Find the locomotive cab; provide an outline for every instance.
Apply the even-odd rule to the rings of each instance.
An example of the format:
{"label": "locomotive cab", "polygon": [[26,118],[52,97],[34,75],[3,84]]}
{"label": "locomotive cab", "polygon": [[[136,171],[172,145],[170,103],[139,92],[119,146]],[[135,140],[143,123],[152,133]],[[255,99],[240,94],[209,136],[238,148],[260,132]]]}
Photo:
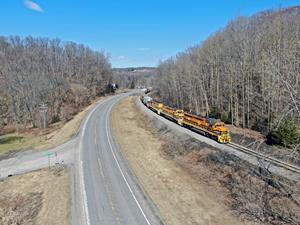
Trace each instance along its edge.
{"label": "locomotive cab", "polygon": [[218,142],[223,143],[228,143],[232,140],[231,139],[228,129],[223,122],[216,122],[212,127],[212,129],[214,132],[219,134],[218,137]]}
{"label": "locomotive cab", "polygon": [[183,125],[184,115],[184,111],[182,110],[175,110],[174,112],[174,116],[177,120],[177,123],[182,126]]}

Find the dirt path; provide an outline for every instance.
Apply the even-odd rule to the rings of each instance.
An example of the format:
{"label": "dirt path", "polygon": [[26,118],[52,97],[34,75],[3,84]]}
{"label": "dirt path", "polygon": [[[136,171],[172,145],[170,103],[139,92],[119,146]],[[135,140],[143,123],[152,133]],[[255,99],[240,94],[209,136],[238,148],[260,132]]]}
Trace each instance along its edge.
{"label": "dirt path", "polygon": [[168,225],[203,225],[207,225],[244,224],[234,217],[226,207],[215,196],[214,190],[212,190],[193,179],[191,175],[174,161],[170,160],[163,156],[162,150],[163,142],[152,134],[150,130],[143,124],[145,120],[137,108],[134,102],[134,98],[130,97],[121,102],[115,109],[113,113],[113,129],[126,157],[145,190],[158,207],[163,218]]}
{"label": "dirt path", "polygon": [[67,168],[54,168],[49,171],[48,169],[41,170],[26,174],[12,177],[0,182],[0,224],[3,225],[19,224],[34,225],[70,225],[70,206],[69,173]]}

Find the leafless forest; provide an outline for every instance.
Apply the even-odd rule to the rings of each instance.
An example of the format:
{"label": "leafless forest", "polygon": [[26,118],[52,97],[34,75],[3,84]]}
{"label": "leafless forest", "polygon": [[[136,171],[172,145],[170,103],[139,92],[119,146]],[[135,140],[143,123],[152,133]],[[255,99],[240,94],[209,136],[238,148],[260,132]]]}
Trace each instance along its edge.
{"label": "leafless forest", "polygon": [[104,53],[94,51],[85,46],[72,43],[64,43],[58,39],[37,38],[29,37],[23,38],[16,36],[11,37],[0,37],[0,127],[7,124],[14,124],[20,126],[31,124],[34,128],[40,124],[39,109],[40,104],[44,103],[48,104],[48,122],[67,121],[84,106],[88,105],[96,96],[102,95],[107,91],[107,87],[112,77],[112,69],[107,57]]}
{"label": "leafless forest", "polygon": [[300,113],[300,7],[291,8],[272,11],[267,11],[248,17],[239,17],[229,23],[225,28],[220,30],[199,45],[188,49],[182,53],[161,63],[158,68],[158,74],[156,78],[156,86],[161,100],[168,104],[198,113],[208,115],[212,113],[217,114],[229,123],[246,128],[258,130],[265,134],[276,127],[287,118],[291,118],[299,126]]}
{"label": "leafless forest", "polygon": [[120,88],[126,88],[147,87],[152,86],[152,80],[156,73],[156,69],[151,67],[140,67],[136,68],[125,68],[119,69],[115,68],[113,71],[113,78],[114,82],[116,82]]}

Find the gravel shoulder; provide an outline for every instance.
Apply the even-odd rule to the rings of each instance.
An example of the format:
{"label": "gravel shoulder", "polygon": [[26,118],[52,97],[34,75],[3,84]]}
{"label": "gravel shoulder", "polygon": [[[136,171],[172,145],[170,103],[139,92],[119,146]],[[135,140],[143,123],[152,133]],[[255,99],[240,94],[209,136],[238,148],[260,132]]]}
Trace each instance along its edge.
{"label": "gravel shoulder", "polygon": [[218,188],[213,189],[195,179],[186,169],[164,155],[163,147],[165,143],[152,133],[151,129],[145,124],[145,120],[141,114],[134,101],[134,97],[129,97],[116,106],[113,113],[113,130],[125,156],[144,189],[159,209],[162,216],[166,224],[171,225],[179,225],[184,224],[188,225],[197,224],[213,224],[217,225],[222,224],[243,224],[230,210],[217,196],[222,196],[218,192]]}

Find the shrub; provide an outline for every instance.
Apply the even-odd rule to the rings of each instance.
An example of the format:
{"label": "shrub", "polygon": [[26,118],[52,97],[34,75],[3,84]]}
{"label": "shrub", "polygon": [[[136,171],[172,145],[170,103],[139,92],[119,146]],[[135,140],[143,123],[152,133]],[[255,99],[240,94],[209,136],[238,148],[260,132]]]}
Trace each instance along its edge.
{"label": "shrub", "polygon": [[209,111],[209,116],[210,118],[219,119],[221,118],[221,115],[217,108],[212,108],[210,112]]}
{"label": "shrub", "polygon": [[267,139],[270,144],[275,144],[287,147],[289,147],[294,144],[299,143],[300,139],[300,135],[297,128],[295,121],[291,118],[286,118],[277,128],[273,130],[268,134]]}
{"label": "shrub", "polygon": [[259,132],[265,135],[269,133],[268,122],[268,120],[269,119],[261,117],[263,118],[256,118],[252,126],[251,125],[251,129]]}
{"label": "shrub", "polygon": [[55,123],[60,122],[60,116],[58,114],[54,114],[56,115],[53,115],[51,122],[51,123]]}
{"label": "shrub", "polygon": [[130,89],[134,89],[135,87],[135,82],[133,80],[130,85]]}
{"label": "shrub", "polygon": [[232,116],[231,112],[223,112],[221,115],[221,121],[227,124],[231,124],[232,120]]}

